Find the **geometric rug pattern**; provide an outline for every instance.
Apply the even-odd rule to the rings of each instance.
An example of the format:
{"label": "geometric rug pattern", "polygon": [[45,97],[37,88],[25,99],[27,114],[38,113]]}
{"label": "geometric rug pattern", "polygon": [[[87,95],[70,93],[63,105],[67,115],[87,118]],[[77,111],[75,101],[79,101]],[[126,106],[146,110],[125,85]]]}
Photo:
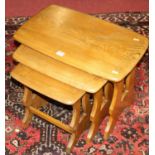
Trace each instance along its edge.
{"label": "geometric rug pattern", "polygon": [[[21,25],[27,21],[31,17],[14,17],[12,18],[6,18],[6,70],[5,68],[6,76],[5,75],[6,83],[6,111],[5,116],[6,122],[5,126],[6,140],[5,148],[6,146],[6,155],[66,155],[65,149],[70,135],[63,130],[55,126],[36,116],[34,116],[32,121],[28,127],[24,129],[21,121],[24,115],[24,106],[22,105],[23,87],[21,84],[14,80],[10,76],[10,72],[13,68],[16,63],[12,60],[12,55],[15,50],[19,45],[13,38],[14,33]],[[134,103],[129,107],[125,109],[119,118],[113,132],[112,133],[107,141],[104,140],[103,136],[108,117],[104,120],[103,120],[97,133],[92,141],[88,145],[85,140],[88,131],[84,132],[70,154],[73,155],[148,155],[148,150],[149,146],[148,141],[149,129],[149,100],[148,96],[149,70],[149,55],[147,51],[143,58],[138,64],[136,68],[136,77],[134,90],[135,96]],[[136,12],[134,13],[118,13],[98,14],[92,15],[97,17],[117,24],[126,27],[135,31],[145,36],[148,36],[149,29],[148,25],[149,22],[148,13],[140,13]],[[41,110],[58,119],[65,123],[69,122],[72,114],[70,107],[61,105],[61,104],[53,100],[49,100],[49,104],[45,107],[41,108]]]}

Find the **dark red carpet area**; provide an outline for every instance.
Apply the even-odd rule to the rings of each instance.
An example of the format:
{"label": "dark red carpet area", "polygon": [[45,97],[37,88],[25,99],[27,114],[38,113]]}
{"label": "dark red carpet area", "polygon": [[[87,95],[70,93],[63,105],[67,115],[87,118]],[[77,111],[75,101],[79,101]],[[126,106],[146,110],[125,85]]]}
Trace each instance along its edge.
{"label": "dark red carpet area", "polygon": [[[24,129],[23,130],[21,121],[23,117],[24,113],[24,108],[22,104],[23,86],[14,80],[10,76],[10,72],[14,66],[14,63],[12,59],[12,55],[15,50],[19,44],[13,40],[13,34],[19,27],[21,25],[27,21],[29,17],[14,17],[12,18],[6,18],[6,118],[6,128],[6,155],[66,155],[65,149],[69,136],[69,134],[53,125],[43,120],[38,117],[34,116],[32,122],[28,128]],[[148,137],[149,133],[148,128],[149,128],[148,123],[149,118],[148,111],[148,101],[149,103],[148,94],[148,66],[148,51],[136,68],[135,94],[134,104],[130,107],[125,110],[121,115],[112,134],[111,134],[109,139],[106,142],[103,137],[104,131],[108,117],[103,121],[98,132],[91,143],[87,144],[86,142],[87,130],[82,134],[78,142],[72,151],[71,155],[148,155]],[[95,14],[99,18],[104,19],[128,28],[133,30],[143,35],[148,36],[148,13],[109,13],[103,14]],[[71,111],[67,107],[65,108],[56,102],[51,100],[49,105],[41,109],[49,114],[66,123],[70,120],[66,119],[71,116]]]}
{"label": "dark red carpet area", "polygon": [[88,13],[94,13],[121,12],[148,12],[149,4],[148,5],[149,0],[6,0],[6,16],[12,17],[17,16],[31,16],[38,12],[41,9],[51,4],[56,4],[64,6],[77,10]]}

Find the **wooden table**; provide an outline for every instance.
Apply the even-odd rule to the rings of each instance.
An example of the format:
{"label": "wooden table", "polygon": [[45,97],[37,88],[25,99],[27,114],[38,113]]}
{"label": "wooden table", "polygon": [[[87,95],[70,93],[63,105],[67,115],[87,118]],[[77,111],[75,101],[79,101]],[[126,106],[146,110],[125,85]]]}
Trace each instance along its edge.
{"label": "wooden table", "polygon": [[[132,99],[134,82],[133,82],[135,67],[144,54],[148,46],[148,39],[143,36],[125,28],[119,26],[102,20],[76,11],[59,6],[51,5],[37,14],[28,21],[15,33],[14,38],[23,44],[49,57],[71,66],[80,70],[94,75],[104,79],[110,81],[104,91],[111,102],[110,108],[109,110],[110,118],[105,131],[105,138],[107,138],[112,130],[120,114],[124,108],[132,103],[130,99]],[[99,90],[93,93],[94,99],[94,103],[90,118],[92,122],[88,135],[88,141],[93,138],[105,114],[103,112],[103,88],[100,88]]]}
{"label": "wooden table", "polygon": [[15,33],[14,38],[22,43],[35,49],[44,54],[80,69],[90,73],[104,78],[113,81],[117,82],[121,80],[134,68],[137,63],[141,58],[146,50],[148,45],[148,40],[143,36],[125,28],[116,25],[85,14],[62,7],[53,5],[51,5],[33,17],[27,22]]}

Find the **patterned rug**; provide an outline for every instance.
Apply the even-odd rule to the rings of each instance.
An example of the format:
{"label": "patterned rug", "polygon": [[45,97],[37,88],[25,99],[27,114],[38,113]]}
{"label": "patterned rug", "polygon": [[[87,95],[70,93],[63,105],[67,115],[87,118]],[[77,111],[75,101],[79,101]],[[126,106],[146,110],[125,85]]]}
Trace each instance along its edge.
{"label": "patterned rug", "polygon": [[[28,128],[24,129],[23,130],[21,121],[23,117],[24,113],[24,108],[22,104],[23,86],[14,80],[10,78],[10,72],[15,64],[12,59],[12,55],[15,50],[19,44],[13,40],[13,35],[16,30],[24,23],[30,18],[28,17],[16,17],[14,18],[7,18],[6,21],[6,118],[6,155],[66,155],[65,149],[69,136],[69,134],[53,125],[45,121],[38,117],[34,116],[32,122]],[[136,97],[132,106],[124,110],[119,119],[113,132],[110,136],[106,142],[103,138],[104,129],[108,118],[103,121],[96,135],[90,144],[86,144],[85,139],[88,131],[85,131],[81,136],[78,142],[72,151],[71,155],[148,155],[148,105],[149,101],[148,96],[148,51],[141,61],[137,66],[136,71],[136,76],[135,89]],[[99,18],[104,19],[128,28],[133,30],[143,35],[148,36],[148,13],[111,13],[109,14],[100,14],[94,15]],[[71,112],[69,108],[63,106],[55,101],[51,100],[49,104],[45,107],[41,109],[43,111],[66,123],[68,123],[71,116]]]}

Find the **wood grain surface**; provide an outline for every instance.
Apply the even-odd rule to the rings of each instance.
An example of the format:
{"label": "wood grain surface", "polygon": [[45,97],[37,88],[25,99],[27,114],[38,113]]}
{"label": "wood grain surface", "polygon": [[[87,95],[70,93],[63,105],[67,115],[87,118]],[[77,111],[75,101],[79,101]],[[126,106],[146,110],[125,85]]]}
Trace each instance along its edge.
{"label": "wood grain surface", "polygon": [[18,81],[30,88],[44,95],[60,102],[68,105],[72,105],[82,97],[85,93],[85,91],[77,89],[61,82],[49,77],[34,70],[21,64],[18,64],[11,73],[11,76]]}
{"label": "wood grain surface", "polygon": [[102,78],[99,77],[88,73],[71,66],[56,60],[32,49],[26,46],[22,45],[15,51],[14,55],[13,53],[13,58],[19,62],[37,71],[55,79],[65,83],[79,89],[86,91],[90,93],[94,93],[98,91],[107,81]]}
{"label": "wood grain surface", "polygon": [[31,47],[32,48],[37,50],[44,54],[68,64],[85,71],[112,81],[119,81],[123,79],[135,66],[141,58],[145,52],[147,48],[148,44],[148,39],[141,35],[125,28],[119,26],[85,14],[69,9],[55,5],[51,5],[40,12],[33,17],[27,22],[15,33],[14,38],[20,42]]}

